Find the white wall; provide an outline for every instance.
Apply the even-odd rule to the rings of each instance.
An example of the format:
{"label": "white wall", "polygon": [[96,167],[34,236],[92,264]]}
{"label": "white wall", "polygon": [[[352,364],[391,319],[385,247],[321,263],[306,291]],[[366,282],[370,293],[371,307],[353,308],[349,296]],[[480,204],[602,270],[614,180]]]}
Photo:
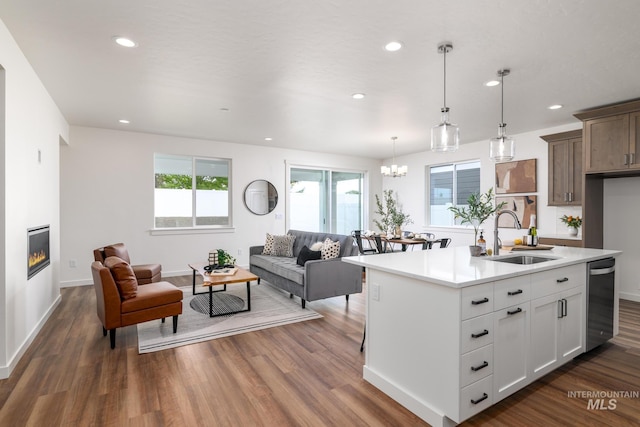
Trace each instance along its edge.
{"label": "white wall", "polygon": [[[263,244],[267,233],[286,233],[285,202],[289,186],[286,182],[286,164],[327,167],[364,171],[369,175],[369,193],[380,192],[381,180],[379,173],[380,161],[370,159],[239,144],[82,127],[71,127],[69,145],[61,148],[61,286],[68,286],[92,283],[89,264],[93,261],[93,249],[110,243],[123,242],[127,245],[133,263],[157,262],[162,264],[164,276],[189,273],[188,262],[205,262],[210,249],[223,248],[235,256],[239,265],[249,265],[248,251],[250,246]],[[234,229],[227,232],[155,235],[149,233],[153,226],[154,152],[173,154],[232,158],[232,206]],[[278,205],[272,213],[262,216],[252,214],[245,207],[242,197],[245,187],[255,179],[266,179],[274,184],[279,194]],[[76,261],[76,268],[70,267],[70,261]]]}
{"label": "white wall", "polygon": [[619,277],[620,289],[620,298],[640,301],[640,280],[635,265],[640,259],[640,230],[638,226],[638,212],[640,212],[640,177],[605,179],[604,184],[604,248],[622,250],[623,254],[616,261],[616,273]]}
{"label": "white wall", "polygon": [[[408,165],[409,171],[405,178],[384,178],[383,185],[385,189],[392,189],[398,193],[399,200],[405,211],[410,214],[414,223],[404,228],[435,233],[437,237],[452,237],[451,246],[465,246],[473,244],[473,229],[469,227],[430,227],[427,222],[427,204],[428,186],[427,182],[428,166],[468,160],[481,160],[481,179],[480,188],[483,193],[495,185],[495,163],[489,159],[489,137],[487,140],[461,145],[458,151],[451,153],[437,153],[426,151],[396,158],[399,165]],[[512,136],[516,139],[516,160],[537,159],[537,189],[536,193],[538,210],[537,221],[540,236],[562,235],[567,233],[566,228],[559,219],[563,214],[581,215],[581,208],[569,207],[547,207],[548,168],[547,161],[548,144],[538,136],[581,128],[581,122]],[[482,225],[488,248],[493,246],[493,217]],[[509,240],[522,236],[522,230],[500,228],[500,238]]]}
{"label": "white wall", "polygon": [[[0,378],[6,378],[60,300],[59,285],[60,234],[59,219],[59,150],[60,138],[68,139],[68,124],[21,52],[4,24],[0,20],[0,65],[4,70],[4,132],[1,132],[2,156],[0,183],[3,195],[2,248],[2,261],[0,265]],[[50,252],[51,264],[27,281],[27,228],[50,224]],[[41,158],[39,163],[38,156],[39,150]]]}

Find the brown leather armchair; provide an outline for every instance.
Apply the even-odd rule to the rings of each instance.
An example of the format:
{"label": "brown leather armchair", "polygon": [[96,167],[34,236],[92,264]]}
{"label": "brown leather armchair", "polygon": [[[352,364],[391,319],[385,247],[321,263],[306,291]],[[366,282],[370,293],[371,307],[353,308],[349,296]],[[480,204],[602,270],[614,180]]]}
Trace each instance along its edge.
{"label": "brown leather armchair", "polygon": [[[97,314],[103,326],[103,337],[109,329],[111,349],[115,348],[116,328],[132,325],[162,318],[163,323],[166,317],[173,316],[173,333],[177,332],[178,315],[182,314],[182,306],[183,292],[173,284],[161,281],[138,286],[132,271],[127,283],[132,286],[127,290],[123,290],[122,269],[118,272],[115,267],[108,268],[100,262],[94,261],[91,266],[97,305]],[[118,268],[125,266],[129,267],[122,259],[111,257],[106,259],[106,265],[113,265],[114,258],[119,264]],[[118,283],[115,282],[118,276]]]}
{"label": "brown leather armchair", "polygon": [[[139,284],[146,284],[161,281],[161,264],[145,264],[143,265],[131,265]],[[95,249],[94,250],[94,259],[104,264],[105,259],[110,256],[116,256],[131,264],[130,258],[126,246],[122,243],[118,243]]]}

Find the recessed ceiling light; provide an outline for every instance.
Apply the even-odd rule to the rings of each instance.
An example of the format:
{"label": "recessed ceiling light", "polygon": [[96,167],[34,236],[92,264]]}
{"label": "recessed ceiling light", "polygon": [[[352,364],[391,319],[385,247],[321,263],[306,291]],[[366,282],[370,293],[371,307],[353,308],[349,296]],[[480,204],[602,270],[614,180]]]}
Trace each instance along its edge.
{"label": "recessed ceiling light", "polygon": [[559,104],[555,104],[553,105],[552,105],[548,107],[547,108],[551,110],[555,110],[563,108],[563,105]]}
{"label": "recessed ceiling light", "polygon": [[130,122],[130,121],[125,119],[121,119],[120,118],[119,123],[124,124],[129,124]]}
{"label": "recessed ceiling light", "polygon": [[125,37],[118,36],[114,36],[113,38],[114,42],[121,46],[131,48],[136,47],[139,45],[137,43],[132,40]]}
{"label": "recessed ceiling light", "polygon": [[223,107],[219,109],[221,110],[219,111],[228,112],[229,110],[229,108]]}
{"label": "recessed ceiling light", "polygon": [[363,93],[354,93],[352,96],[353,99],[363,99],[365,96],[365,94]]}
{"label": "recessed ceiling light", "polygon": [[265,141],[271,141],[274,139],[270,137],[265,137],[265,139],[264,137]]}
{"label": "recessed ceiling light", "polygon": [[496,86],[500,84],[500,81],[496,80],[491,80],[484,83],[485,86],[490,87]]}
{"label": "recessed ceiling light", "polygon": [[403,44],[401,42],[397,41],[393,41],[388,43],[384,46],[385,51],[394,52],[400,50],[403,46]]}

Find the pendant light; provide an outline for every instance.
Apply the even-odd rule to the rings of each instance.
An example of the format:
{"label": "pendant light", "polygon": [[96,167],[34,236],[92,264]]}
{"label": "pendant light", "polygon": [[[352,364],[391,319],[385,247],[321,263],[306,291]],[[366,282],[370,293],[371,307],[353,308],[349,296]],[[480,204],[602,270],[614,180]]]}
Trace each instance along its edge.
{"label": "pendant light", "polygon": [[456,151],[459,146],[459,129],[457,125],[449,123],[449,109],[446,105],[446,54],[454,48],[451,43],[446,42],[438,45],[438,52],[444,54],[444,98],[443,107],[441,110],[441,123],[438,125],[433,127],[431,131],[431,150],[439,152],[452,151]]}
{"label": "pendant light", "polygon": [[397,165],[395,159],[395,141],[398,139],[395,136],[391,138],[393,142],[393,155],[392,162],[391,166],[381,166],[381,172],[383,176],[400,177],[404,176],[408,173],[408,168],[406,165],[400,166]]}
{"label": "pendant light", "polygon": [[513,138],[506,136],[506,123],[504,123],[504,77],[510,74],[510,69],[503,69],[498,71],[498,75],[501,79],[501,123],[499,124],[498,135],[497,137],[490,140],[490,158],[496,162],[507,161],[512,160],[515,155],[515,141]]}

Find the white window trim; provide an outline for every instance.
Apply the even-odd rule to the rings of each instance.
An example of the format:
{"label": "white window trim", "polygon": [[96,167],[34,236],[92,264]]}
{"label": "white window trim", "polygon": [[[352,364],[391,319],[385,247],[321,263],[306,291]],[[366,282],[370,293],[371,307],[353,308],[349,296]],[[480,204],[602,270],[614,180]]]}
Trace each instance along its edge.
{"label": "white window trim", "polygon": [[[213,160],[224,160],[228,161],[228,168],[229,218],[229,225],[211,226],[198,226],[186,227],[164,228],[153,227],[148,230],[151,236],[174,235],[212,234],[223,233],[231,233],[235,232],[235,227],[233,221],[233,185],[232,172],[233,162],[232,158],[200,156],[183,154],[163,153],[158,153],[154,152],[154,178],[152,181],[154,193],[155,191],[155,154],[166,154],[191,158],[194,163],[196,159]],[[153,214],[153,223],[155,226],[155,208]],[[193,173],[191,178],[195,179]],[[195,205],[192,210],[195,212]],[[155,206],[155,198],[154,203]]]}
{"label": "white window trim", "polygon": [[432,225],[430,215],[431,198],[430,185],[430,168],[435,167],[449,165],[455,165],[467,163],[478,162],[480,165],[480,175],[482,178],[482,164],[481,159],[465,159],[467,160],[450,161],[434,164],[427,164],[424,169],[426,186],[425,187],[425,201],[426,199],[425,208],[425,229],[431,229],[448,230],[458,232],[464,232],[464,230],[468,230],[475,231],[471,225],[462,224],[446,225],[447,226],[439,225]]}

